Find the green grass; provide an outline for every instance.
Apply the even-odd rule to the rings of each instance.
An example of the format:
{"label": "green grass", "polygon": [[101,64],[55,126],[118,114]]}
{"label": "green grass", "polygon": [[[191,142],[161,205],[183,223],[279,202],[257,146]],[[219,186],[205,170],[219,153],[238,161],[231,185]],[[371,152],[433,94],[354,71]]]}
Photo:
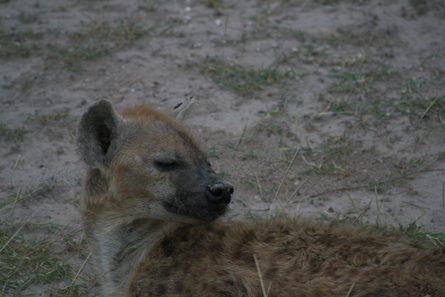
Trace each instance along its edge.
{"label": "green grass", "polygon": [[36,52],[41,49],[37,44],[38,39],[42,37],[40,34],[36,34],[33,30],[29,29],[30,30],[7,32],[5,31],[1,22],[0,23],[0,58],[17,57],[27,57],[31,55],[32,51]]}
{"label": "green grass", "polygon": [[211,148],[213,149],[207,152],[208,159],[209,158],[219,158],[219,154],[217,150],[215,148]]}
{"label": "green grass", "polygon": [[323,110],[319,115],[319,116],[331,114],[353,115],[355,112],[354,108],[351,103],[344,99],[340,99],[335,97],[330,100],[321,95],[319,100],[323,101],[325,106]]}
{"label": "green grass", "polygon": [[330,160],[335,160],[339,157],[345,156],[351,153],[358,145],[357,141],[354,139],[352,137],[350,129],[345,129],[341,135],[327,135],[325,141],[320,145],[320,149],[323,150],[324,154],[328,156]]}
{"label": "green grass", "polygon": [[[419,217],[405,225],[404,224],[390,225],[392,224],[383,225],[378,222],[374,224],[366,223],[362,222],[359,217],[354,218],[337,212],[331,214],[319,212],[317,217],[314,219],[329,222],[345,225],[355,225],[367,229],[375,229],[413,239],[422,242],[432,243],[435,245],[445,247],[445,233],[437,233],[425,231],[423,226],[418,224]],[[233,213],[225,220],[229,222],[239,220],[255,221],[267,219],[292,219],[297,218],[300,216],[293,213],[289,213],[285,211],[285,207],[281,206],[281,207],[276,206],[275,208],[269,212],[260,213],[249,210]]]}
{"label": "green grass", "polygon": [[44,179],[34,190],[22,190],[22,185],[18,188],[1,186],[1,190],[5,192],[6,198],[0,199],[0,295],[20,296],[31,286],[51,285],[45,290],[51,290],[50,296],[86,296],[97,281],[94,277],[90,276],[89,269],[85,273],[84,269],[88,262],[89,256],[86,242],[81,233],[81,229],[68,226],[58,225],[51,222],[37,223],[31,223],[34,213],[27,217],[26,221],[17,222],[9,218],[17,217],[14,213],[21,207],[22,203],[26,203],[32,200],[34,204],[40,199],[54,193],[56,187],[54,178]]}
{"label": "green grass", "polygon": [[[352,116],[356,117],[355,122],[359,123],[363,123],[362,115],[372,115],[379,121],[383,120],[385,121],[398,118],[402,116],[416,116],[410,120],[433,118],[440,119],[445,113],[445,96],[439,91],[434,95],[428,95],[432,89],[438,90],[444,87],[442,80],[443,76],[426,78],[419,78],[411,77],[403,78],[402,74],[395,72],[383,64],[379,64],[369,67],[366,71],[363,62],[341,70],[335,70],[329,77],[334,80],[327,88],[326,92],[330,95],[320,94],[320,99],[323,103],[323,111],[318,115],[323,116],[337,114]],[[388,91],[385,87],[387,85],[398,85],[392,89],[398,91],[399,97],[395,96],[385,97]]]}
{"label": "green grass", "polygon": [[348,0],[350,1],[342,0],[315,0],[316,3],[319,3],[323,5],[335,5],[341,2],[360,2],[365,1],[366,2],[370,0]]}
{"label": "green grass", "polygon": [[355,72],[351,71],[342,71],[338,70],[333,72],[329,77],[337,80],[328,87],[328,91],[331,93],[337,93],[343,94],[347,93],[356,94],[365,94],[376,91],[376,89],[373,84],[377,80],[383,81],[381,80],[392,74],[389,70],[388,67],[382,64],[380,64],[366,71],[363,71],[362,68]]}
{"label": "green grass", "polygon": [[[73,285],[86,287],[78,284],[83,282],[83,279],[74,284],[73,282],[78,270],[68,263],[74,252],[82,259],[78,260],[82,262],[86,255],[82,254],[86,247],[85,241],[74,239],[79,230],[64,226],[55,225],[50,223],[42,224],[33,224],[28,222],[17,224],[3,218],[0,222],[0,295],[4,296],[4,294],[9,293],[16,295],[31,285],[63,283],[65,289]],[[75,296],[70,293],[68,296]]]}
{"label": "green grass", "polygon": [[[265,132],[269,135],[274,134],[278,139],[278,143],[279,149],[282,154],[282,158],[285,162],[289,162],[291,159],[296,148],[291,148],[286,144],[287,135],[291,133],[290,124],[291,118],[288,113],[288,103],[287,90],[284,85],[280,90],[281,94],[277,94],[276,96],[278,100],[277,104],[273,106],[268,110],[261,110],[256,113],[257,116],[261,117],[261,121],[253,128],[257,131],[261,131]],[[299,105],[302,103],[297,101],[296,104]]]}
{"label": "green grass", "polygon": [[23,140],[25,136],[29,131],[21,127],[12,129],[13,128],[9,128],[6,124],[0,124],[0,140],[6,141],[19,140]]}
{"label": "green grass", "polygon": [[402,96],[395,103],[395,107],[394,111],[399,113],[402,115],[412,115],[421,116],[426,109],[430,114],[441,115],[445,115],[445,95],[432,97],[424,97],[419,94],[410,93],[406,92],[402,92]]}
{"label": "green grass", "polygon": [[27,119],[30,121],[39,122],[37,123],[44,124],[53,123],[61,120],[70,116],[70,110],[69,108],[66,108],[62,109],[58,109],[46,114],[40,114],[33,116],[31,116]]}
{"label": "green grass", "polygon": [[205,6],[209,8],[214,10],[216,16],[220,16],[224,15],[223,10],[227,8],[227,4],[222,0],[201,0],[200,2]]}
{"label": "green grass", "polygon": [[[44,34],[36,33],[32,30],[20,31],[5,31],[0,22],[0,58],[17,57],[27,57],[40,52],[46,48],[44,54],[63,62],[70,70],[81,70],[81,61],[94,59],[106,55],[115,50],[127,45],[131,44],[136,40],[150,33],[153,29],[144,26],[142,20],[127,17],[114,20],[93,20],[82,27],[76,32],[61,36],[61,33],[56,30]],[[31,85],[29,81],[25,81],[22,85],[22,92],[25,93]],[[54,40],[64,41],[55,43]]]}
{"label": "green grass", "polygon": [[73,34],[72,38],[79,40],[91,39],[106,40],[111,40],[121,44],[127,44],[132,41],[141,37],[151,31],[151,29],[145,28],[136,20],[128,18],[111,21],[96,21],[89,24],[86,32]]}
{"label": "green grass", "polygon": [[440,246],[445,247],[445,233],[441,233],[427,232],[422,225],[418,224],[418,220],[422,217],[418,217],[418,218],[406,224],[406,225],[398,223],[397,225],[387,224],[388,225],[383,225],[377,222],[374,226],[390,232],[396,233],[400,235],[420,241],[431,242],[436,245]]}
{"label": "green grass", "polygon": [[417,223],[420,218],[418,218],[412,221],[405,225],[400,223],[396,225],[386,224],[382,224],[378,222],[374,224],[364,223],[360,220],[355,219],[352,217],[343,215],[339,213],[335,213],[331,215],[324,213],[318,213],[318,219],[323,221],[332,222],[349,225],[357,225],[366,228],[377,229],[382,231],[400,235],[401,236],[406,237],[422,242],[432,243],[438,246],[445,246],[445,233],[439,233],[429,232],[425,231],[423,226]]}
{"label": "green grass", "polygon": [[401,224],[393,225],[389,225],[387,228],[390,230],[414,239],[424,239],[432,241],[436,244],[441,246],[445,246],[445,233],[436,233],[426,232],[423,227],[423,226],[418,224],[418,220],[421,218],[416,218],[418,219],[414,220],[406,225]]}
{"label": "green grass", "polygon": [[304,43],[305,42],[307,37],[306,36],[306,32],[305,32],[301,30],[295,30],[293,33],[293,37],[297,39],[300,43]]}
{"label": "green grass", "polygon": [[277,66],[273,64],[268,67],[247,67],[234,63],[223,61],[213,60],[203,64],[202,73],[205,75],[210,77],[212,81],[218,84],[221,88],[230,90],[242,96],[247,96],[252,94],[278,82],[284,78],[289,77],[289,73],[280,71]]}
{"label": "green grass", "polygon": [[316,2],[321,4],[324,5],[333,5],[338,3],[340,1],[336,0],[317,0]]}
{"label": "green grass", "polygon": [[225,177],[229,177],[233,175],[228,172],[222,171],[218,171],[217,174],[222,177],[224,178]]}
{"label": "green grass", "polygon": [[132,43],[136,40],[149,33],[153,29],[144,27],[139,20],[127,18],[110,21],[106,20],[94,20],[87,24],[82,30],[68,35],[69,41],[68,45],[60,46],[53,46],[52,50],[73,70],[78,69],[80,61],[85,60],[94,59],[108,54],[112,51],[121,47]]}
{"label": "green grass", "polygon": [[33,85],[31,80],[27,79],[21,84],[21,92],[26,94],[27,93],[29,92],[32,86]]}

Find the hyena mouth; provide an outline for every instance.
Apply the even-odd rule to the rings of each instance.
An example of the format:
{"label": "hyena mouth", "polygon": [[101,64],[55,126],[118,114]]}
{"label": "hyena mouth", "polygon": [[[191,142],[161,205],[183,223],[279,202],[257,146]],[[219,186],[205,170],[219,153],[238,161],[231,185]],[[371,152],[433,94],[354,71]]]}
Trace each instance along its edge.
{"label": "hyena mouth", "polygon": [[189,208],[181,207],[164,201],[163,205],[164,209],[172,213],[186,216],[191,217],[205,221],[212,221],[225,214],[228,208],[227,204],[223,205],[215,205],[203,207],[197,207]]}

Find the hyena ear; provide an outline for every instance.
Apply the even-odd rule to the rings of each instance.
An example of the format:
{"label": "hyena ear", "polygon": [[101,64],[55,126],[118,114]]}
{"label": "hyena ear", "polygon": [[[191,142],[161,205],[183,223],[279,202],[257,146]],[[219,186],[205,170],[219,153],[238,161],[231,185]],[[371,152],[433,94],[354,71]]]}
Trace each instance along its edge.
{"label": "hyena ear", "polygon": [[115,149],[119,128],[123,122],[123,118],[114,110],[113,105],[108,101],[102,100],[89,107],[90,108],[83,115],[78,126],[77,145],[82,158],[87,164],[93,167],[102,167],[104,166]]}
{"label": "hyena ear", "polygon": [[175,105],[172,115],[178,122],[182,123],[189,109],[193,104],[195,100],[193,99],[195,98],[191,97],[185,102],[183,103],[179,103],[176,107]]}

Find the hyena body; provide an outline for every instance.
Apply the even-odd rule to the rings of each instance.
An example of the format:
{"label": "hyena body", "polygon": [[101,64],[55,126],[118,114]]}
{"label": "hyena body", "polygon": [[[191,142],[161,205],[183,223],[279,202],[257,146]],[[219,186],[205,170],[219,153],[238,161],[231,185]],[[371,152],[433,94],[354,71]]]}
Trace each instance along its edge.
{"label": "hyena body", "polygon": [[[108,101],[100,101],[91,107],[84,115],[79,126],[78,145],[83,159],[89,166],[81,203],[84,229],[103,288],[103,296],[353,296],[445,296],[445,249],[427,246],[415,241],[375,231],[299,219],[250,222],[222,223],[216,219],[223,215],[230,201],[233,190],[231,185],[217,176],[210,166],[205,155],[190,135],[173,118],[143,105],[125,109],[118,115]],[[188,106],[177,110],[177,117],[181,119]]]}

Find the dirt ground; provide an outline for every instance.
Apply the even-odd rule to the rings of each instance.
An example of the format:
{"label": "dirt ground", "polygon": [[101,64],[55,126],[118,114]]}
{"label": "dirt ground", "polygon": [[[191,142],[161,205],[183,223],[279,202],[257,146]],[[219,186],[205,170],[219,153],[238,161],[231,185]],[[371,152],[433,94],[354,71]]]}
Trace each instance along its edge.
{"label": "dirt ground", "polygon": [[388,226],[400,230],[427,233],[430,238],[445,233],[445,0],[390,0],[386,1],[330,0],[233,1],[229,0],[146,1],[100,0],[0,0],[0,252],[0,295],[73,296],[95,296],[100,279],[88,262],[89,253],[81,233],[78,203],[85,168],[76,151],[76,127],[82,113],[97,100],[108,99],[118,108],[144,101],[161,110],[168,111],[191,95],[197,100],[185,123],[208,153],[213,167],[235,186],[235,192],[230,219],[246,216],[276,216],[282,212]]}

